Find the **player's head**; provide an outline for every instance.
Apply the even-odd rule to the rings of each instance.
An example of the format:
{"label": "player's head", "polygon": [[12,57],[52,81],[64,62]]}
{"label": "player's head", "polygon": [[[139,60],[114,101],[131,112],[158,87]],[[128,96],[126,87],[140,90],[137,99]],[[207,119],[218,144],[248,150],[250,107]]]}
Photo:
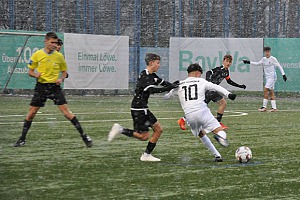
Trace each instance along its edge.
{"label": "player's head", "polygon": [[225,68],[229,68],[231,66],[232,62],[232,56],[228,54],[226,54],[223,58],[223,59],[222,63]]}
{"label": "player's head", "polygon": [[160,66],[160,59],[161,59],[159,55],[151,53],[147,53],[145,58],[146,66],[147,64],[147,69],[148,69],[150,73],[155,72],[157,72]]}
{"label": "player's head", "polygon": [[271,53],[271,47],[267,46],[265,48],[264,46],[264,50],[263,48],[266,58],[267,56],[267,58],[270,57]]}
{"label": "player's head", "polygon": [[192,63],[194,64],[190,64],[187,69],[188,75],[190,77],[200,77],[203,72],[202,67],[197,63]]}
{"label": "player's head", "polygon": [[63,44],[63,42],[59,37],[58,40],[56,51],[60,52],[61,48]]}
{"label": "player's head", "polygon": [[54,50],[56,50],[58,43],[58,37],[56,33],[52,32],[48,32],[45,36],[45,41],[44,39],[45,45],[45,50],[50,52]]}

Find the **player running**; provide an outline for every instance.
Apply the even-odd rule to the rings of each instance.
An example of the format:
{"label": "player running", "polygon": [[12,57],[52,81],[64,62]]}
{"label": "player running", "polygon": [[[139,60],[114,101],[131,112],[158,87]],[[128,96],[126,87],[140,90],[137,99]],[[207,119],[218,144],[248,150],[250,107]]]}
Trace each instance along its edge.
{"label": "player running", "polygon": [[[229,71],[229,67],[231,66],[232,62],[232,56],[228,54],[223,57],[222,65],[206,72],[206,80],[213,83],[219,85],[225,78],[227,82],[227,83],[233,86],[241,88],[246,89],[246,85],[240,85],[235,82],[230,78]],[[224,125],[221,121],[226,107],[227,103],[224,97],[217,92],[215,91],[206,91],[205,96],[205,101],[208,105],[210,101],[217,102],[219,105],[216,118],[224,130],[228,129],[228,127]],[[183,117],[178,120],[179,125],[182,130],[186,130],[185,123],[185,117]]]}
{"label": "player running", "polygon": [[267,106],[269,97],[270,97],[272,109],[269,111],[274,112],[278,111],[277,110],[274,88],[277,78],[276,70],[276,66],[278,67],[282,75],[285,82],[287,81],[287,78],[284,71],[282,67],[274,56],[271,56],[271,48],[269,47],[264,47],[264,51],[265,55],[259,62],[254,62],[247,60],[243,60],[244,64],[262,65],[264,70],[264,75],[266,79],[266,81],[264,89],[264,96],[263,103],[262,107],[258,109],[259,112],[263,112],[267,111]]}
{"label": "player running", "polygon": [[150,136],[149,127],[152,127],[153,133],[149,141],[145,151],[140,158],[141,161],[161,161],[161,159],[155,157],[151,155],[151,154],[155,147],[158,140],[161,135],[163,130],[160,124],[154,114],[149,110],[148,105],[148,99],[150,96],[150,94],[163,92],[168,91],[174,88],[178,87],[178,85],[174,83],[172,84],[158,77],[155,72],[157,72],[160,66],[160,56],[152,53],[148,53],[145,58],[146,65],[147,65],[146,69],[142,71],[138,79],[136,86],[135,93],[131,106],[131,115],[133,120],[134,130],[125,128],[118,124],[114,124],[111,130],[108,135],[108,141],[110,142],[119,134],[123,134],[129,137],[133,137],[143,141],[148,140]]}
{"label": "player running", "polygon": [[229,144],[226,138],[226,132],[222,128],[217,120],[212,114],[205,101],[207,91],[212,90],[216,91],[220,95],[226,96],[232,100],[236,99],[236,95],[231,93],[222,87],[218,85],[211,83],[200,77],[202,73],[202,67],[198,64],[190,64],[187,70],[188,74],[188,78],[180,82],[178,89],[178,95],[181,105],[186,117],[186,120],[189,125],[194,136],[197,137],[199,136],[201,141],[206,147],[215,157],[214,162],[222,162],[223,160],[221,154],[217,150],[210,140],[206,135],[207,132],[214,132],[214,137],[218,142],[221,146],[227,147]]}

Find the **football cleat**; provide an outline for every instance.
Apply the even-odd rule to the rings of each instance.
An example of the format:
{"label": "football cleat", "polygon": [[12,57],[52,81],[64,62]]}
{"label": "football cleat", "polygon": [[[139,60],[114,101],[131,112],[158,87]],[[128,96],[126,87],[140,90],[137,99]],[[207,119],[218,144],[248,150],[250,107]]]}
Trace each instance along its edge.
{"label": "football cleat", "polygon": [[25,145],[25,140],[23,140],[19,139],[13,146],[14,147],[21,147]]}
{"label": "football cleat", "polygon": [[223,130],[227,130],[229,127],[220,122],[221,127]]}
{"label": "football cleat", "polygon": [[185,124],[185,120],[182,118],[180,118],[177,122],[182,130],[186,130]]}
{"label": "football cleat", "polygon": [[122,133],[123,129],[124,128],[120,125],[116,123],[112,126],[111,130],[108,135],[108,142],[111,142],[117,135]]}
{"label": "football cleat", "polygon": [[144,161],[157,162],[161,161],[161,159],[155,157],[150,154],[145,153],[144,152],[140,158],[141,161]]}
{"label": "football cleat", "polygon": [[270,111],[271,112],[277,112],[277,109],[272,108]]}
{"label": "football cleat", "polygon": [[87,147],[91,147],[93,145],[92,140],[88,135],[84,134],[82,138]]}
{"label": "football cleat", "polygon": [[223,162],[223,160],[221,156],[217,156],[219,157],[215,157],[214,162]]}
{"label": "football cleat", "polygon": [[221,146],[226,147],[230,146],[229,145],[229,142],[225,139],[217,134],[213,134],[215,135],[213,136]]}
{"label": "football cleat", "polygon": [[264,107],[262,107],[257,110],[260,112],[266,112],[268,110]]}

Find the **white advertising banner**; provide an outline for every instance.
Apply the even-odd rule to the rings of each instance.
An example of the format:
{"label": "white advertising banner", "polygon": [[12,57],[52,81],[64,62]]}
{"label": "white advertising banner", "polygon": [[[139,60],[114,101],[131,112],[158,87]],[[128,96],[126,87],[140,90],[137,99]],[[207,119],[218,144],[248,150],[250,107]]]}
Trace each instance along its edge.
{"label": "white advertising banner", "polygon": [[[178,38],[172,37],[170,40],[169,74],[169,80],[172,81],[185,79],[187,76],[187,67],[192,63],[199,63],[202,67],[204,71],[202,77],[205,78],[205,72],[211,69],[222,65],[222,62],[224,55],[229,54],[233,56],[232,64],[229,69],[231,79],[238,84],[244,84],[247,86],[246,90],[251,91],[262,91],[263,87],[263,68],[258,66],[252,66],[243,63],[243,59],[254,61],[259,61],[263,55],[263,38]],[[226,83],[225,79],[220,85],[229,90],[243,90],[232,86]]]}
{"label": "white advertising banner", "polygon": [[129,36],[108,36],[102,35],[80,34],[76,34],[64,33],[64,52],[68,67],[69,78],[65,80],[64,88],[67,89],[128,89],[129,71]]}

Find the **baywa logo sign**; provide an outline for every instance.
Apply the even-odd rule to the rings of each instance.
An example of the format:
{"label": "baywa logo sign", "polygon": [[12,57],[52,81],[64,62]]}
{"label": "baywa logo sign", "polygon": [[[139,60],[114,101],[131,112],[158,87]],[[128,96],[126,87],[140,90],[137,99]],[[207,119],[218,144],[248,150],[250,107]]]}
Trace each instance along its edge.
{"label": "baywa logo sign", "polygon": [[202,67],[204,71],[207,71],[214,68],[222,65],[222,63],[224,55],[228,54],[232,55],[233,58],[232,63],[230,67],[230,72],[234,72],[249,73],[250,71],[250,66],[249,64],[245,64],[243,63],[243,59],[249,60],[249,57],[245,56],[241,56],[239,51],[235,51],[233,54],[230,52],[226,52],[218,51],[217,56],[214,57],[202,55],[198,55],[188,50],[183,50],[179,51],[179,71],[186,71],[188,66],[193,63],[199,63],[201,67]]}

